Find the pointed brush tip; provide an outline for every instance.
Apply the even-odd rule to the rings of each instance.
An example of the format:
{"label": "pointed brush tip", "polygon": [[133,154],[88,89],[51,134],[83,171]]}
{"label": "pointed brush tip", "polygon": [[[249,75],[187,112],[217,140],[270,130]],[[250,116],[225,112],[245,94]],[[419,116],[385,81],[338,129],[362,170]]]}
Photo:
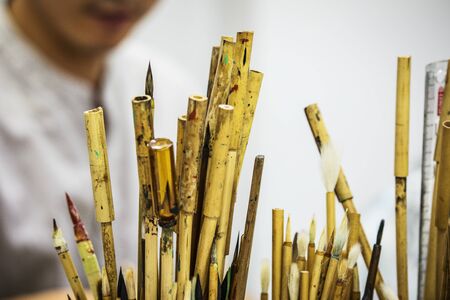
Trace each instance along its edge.
{"label": "pointed brush tip", "polygon": [[380,223],[377,235],[377,239],[376,243],[379,244],[381,244],[382,234],[383,236],[384,224],[385,222],[383,218]]}
{"label": "pointed brush tip", "polygon": [[53,218],[53,230],[56,231],[58,230],[58,228],[55,218]]}

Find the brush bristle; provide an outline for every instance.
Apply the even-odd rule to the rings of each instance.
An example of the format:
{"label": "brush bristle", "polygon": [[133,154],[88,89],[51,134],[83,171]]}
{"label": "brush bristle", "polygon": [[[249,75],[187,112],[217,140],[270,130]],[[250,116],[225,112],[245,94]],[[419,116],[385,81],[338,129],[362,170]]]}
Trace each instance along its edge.
{"label": "brush bristle", "polygon": [[288,217],[286,227],[285,242],[292,242],[291,231],[291,219],[289,214]]}
{"label": "brush bristle", "polygon": [[351,247],[348,256],[348,261],[347,265],[349,269],[353,269],[356,264],[358,259],[361,252],[361,247],[359,243],[357,243]]}
{"label": "brush bristle", "polygon": [[108,279],[106,271],[106,270],[103,266],[102,271],[102,296],[109,296],[111,295],[109,282]]}
{"label": "brush bristle", "polygon": [[320,236],[318,247],[318,251],[324,252],[326,251],[327,243],[326,245],[327,238],[325,233],[325,229],[324,228]]}
{"label": "brush bristle", "polygon": [[333,192],[339,175],[340,169],[340,161],[339,156],[332,143],[328,141],[328,143],[322,145],[321,152],[321,165],[323,181],[327,192]]}
{"label": "brush bristle", "polygon": [[290,269],[290,271],[288,283],[288,287],[290,299],[298,299],[299,287],[299,273],[298,266],[296,263],[292,263]]}
{"label": "brush bristle", "polygon": [[129,299],[136,299],[136,286],[134,273],[133,268],[129,267],[131,268],[127,268],[125,272],[125,281],[128,295]]}
{"label": "brush bristle", "polygon": [[343,248],[347,240],[348,234],[348,224],[347,217],[345,214],[344,216],[340,226],[337,231],[336,234],[332,250],[332,253],[333,257],[339,257],[341,254]]}
{"label": "brush bristle", "polygon": [[382,294],[384,295],[385,299],[390,300],[397,300],[399,299],[392,289],[383,282],[382,284],[381,282],[381,286]]}
{"label": "brush bristle", "polygon": [[270,263],[268,259],[264,259],[262,262],[261,269],[261,293],[268,293],[269,284],[270,278]]}
{"label": "brush bristle", "polygon": [[195,298],[196,294],[197,278],[197,276],[194,275],[192,278],[191,283],[191,299],[197,299]]}
{"label": "brush bristle", "polygon": [[316,230],[316,220],[314,215],[313,217],[310,224],[309,237],[309,243],[311,243],[311,244],[315,242]]}
{"label": "brush bristle", "polygon": [[297,242],[298,252],[298,256],[301,257],[306,257],[306,253],[308,244],[308,238],[306,232],[303,230],[302,230],[299,235]]}

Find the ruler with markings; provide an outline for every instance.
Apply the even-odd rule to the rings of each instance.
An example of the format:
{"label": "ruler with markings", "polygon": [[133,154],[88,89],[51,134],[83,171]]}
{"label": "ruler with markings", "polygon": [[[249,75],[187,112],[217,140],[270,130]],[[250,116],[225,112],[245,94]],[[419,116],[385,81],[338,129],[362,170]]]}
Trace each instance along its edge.
{"label": "ruler with markings", "polygon": [[434,63],[428,64],[426,68],[424,117],[423,138],[422,167],[420,224],[419,257],[418,299],[424,299],[425,280],[427,259],[428,245],[432,203],[435,174],[435,167],[434,154],[437,136],[437,130],[439,121],[440,109],[442,105],[447,67],[447,61],[440,61]]}

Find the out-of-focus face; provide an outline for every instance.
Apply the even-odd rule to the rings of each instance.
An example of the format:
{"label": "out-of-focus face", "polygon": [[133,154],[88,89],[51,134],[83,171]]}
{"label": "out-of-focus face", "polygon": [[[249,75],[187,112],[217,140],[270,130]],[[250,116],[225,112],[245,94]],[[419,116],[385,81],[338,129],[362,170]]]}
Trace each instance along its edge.
{"label": "out-of-focus face", "polygon": [[109,50],[115,46],[124,38],[134,25],[158,0],[32,0],[28,2],[29,7],[42,21],[45,26],[48,27],[48,32],[55,35],[55,37],[68,46],[79,51],[88,52],[103,52]]}

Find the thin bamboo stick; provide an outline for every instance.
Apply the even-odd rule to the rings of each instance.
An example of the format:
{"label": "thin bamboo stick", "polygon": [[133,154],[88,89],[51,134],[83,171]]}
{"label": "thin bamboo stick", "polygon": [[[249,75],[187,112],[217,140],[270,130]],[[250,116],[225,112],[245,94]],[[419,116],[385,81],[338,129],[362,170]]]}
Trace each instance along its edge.
{"label": "thin bamboo stick", "polygon": [[437,291],[436,295],[439,300],[440,289],[443,285],[445,266],[446,240],[450,203],[450,182],[449,184],[450,173],[450,121],[445,121],[442,125],[442,130],[441,138],[442,142],[441,147],[441,153],[437,187],[436,208],[436,216],[435,223],[437,230],[437,242],[436,265],[436,285]]}
{"label": "thin bamboo stick", "polygon": [[244,98],[244,112],[240,143],[237,154],[237,166],[234,174],[233,187],[228,228],[227,233],[226,254],[228,254],[230,245],[231,229],[233,221],[234,209],[237,193],[237,188],[245,154],[253,122],[255,112],[258,101],[263,78],[263,73],[255,70],[250,70],[248,74],[248,79],[246,91],[246,95]]}
{"label": "thin bamboo stick", "polygon": [[54,247],[57,253],[64,270],[67,279],[71,287],[73,292],[76,299],[87,300],[87,298],[83,287],[78,275],[77,271],[70,255],[67,243],[60,228],[59,229],[57,225],[55,219],[53,219],[53,234],[52,238]]}
{"label": "thin bamboo stick", "polygon": [[90,164],[90,169],[95,206],[97,222],[101,223],[102,240],[106,271],[111,289],[111,296],[115,300],[117,288],[117,272],[112,222],[114,219],[114,211],[109,169],[103,113],[103,109],[100,107],[95,109],[84,112],[88,151]]}
{"label": "thin bamboo stick", "polygon": [[247,213],[243,238],[240,249],[238,259],[238,268],[233,277],[231,288],[231,299],[244,300],[246,291],[249,266],[252,249],[252,245],[256,219],[262,175],[264,164],[264,156],[258,154],[255,159],[251,185],[250,195],[248,204]]}
{"label": "thin bamboo stick", "polygon": [[214,46],[213,48],[212,46],[210,65],[210,69],[208,78],[207,93],[207,98],[209,99],[214,82],[218,64],[220,52],[220,46]]}
{"label": "thin bamboo stick", "polygon": [[[156,214],[155,207],[152,197],[152,193],[150,169],[150,158],[148,148],[149,141],[154,137],[152,107],[154,106],[153,99],[149,96],[140,96],[133,98],[132,103],[136,148],[139,184],[138,233],[138,295],[144,295],[144,263],[141,242],[142,244],[143,235],[142,230],[144,226],[144,214],[148,218],[155,218]],[[151,245],[153,251],[157,250],[157,244],[155,245]]]}
{"label": "thin bamboo stick", "polygon": [[165,300],[172,300],[171,291],[173,283],[173,272],[174,268],[173,263],[173,229],[169,227],[163,227],[162,230],[160,244],[160,267],[161,265],[160,274],[161,281],[160,286],[160,299]]}
{"label": "thin bamboo stick", "polygon": [[309,295],[309,272],[307,271],[300,271],[300,300],[307,300]]}
{"label": "thin bamboo stick", "polygon": [[110,289],[109,282],[106,271],[105,267],[103,267],[102,270],[102,285],[101,287],[102,291],[102,295],[101,299],[104,300],[111,300],[111,293]]}
{"label": "thin bamboo stick", "polygon": [[286,227],[286,231],[285,238],[284,242],[282,246],[282,257],[281,280],[281,300],[285,300],[289,299],[289,289],[288,291],[289,276],[292,260],[292,248],[291,229],[291,225],[290,216],[288,216]]}
{"label": "thin bamboo stick", "polygon": [[[320,151],[320,149],[322,144],[327,143],[330,139],[328,132],[325,126],[324,120],[317,105],[313,104],[305,108],[305,113],[315,141]],[[335,192],[344,209],[349,212],[357,212],[356,208],[353,201],[353,196],[341,166],[341,169],[336,186]],[[367,267],[369,266],[371,255],[371,248],[366,235],[361,224],[360,233],[360,239],[363,257]],[[385,299],[381,292],[380,285],[383,280],[380,272],[378,272],[376,286],[378,297],[383,300]]]}
{"label": "thin bamboo stick", "polygon": [[317,299],[317,295],[319,287],[319,283],[320,279],[322,262],[323,260],[326,247],[326,237],[325,230],[323,230],[321,235],[316,253],[315,252],[314,265],[312,269],[309,291],[309,300],[313,300]]}
{"label": "thin bamboo stick", "polygon": [[158,263],[158,227],[156,222],[157,218],[151,220],[145,216],[144,221],[144,244],[145,242],[144,261],[145,266],[144,268],[145,272],[144,281],[144,300],[158,300],[158,284],[159,280]]}
{"label": "thin bamboo stick", "polygon": [[407,245],[407,203],[406,184],[408,173],[408,168],[409,128],[410,75],[411,57],[398,57],[397,76],[396,118],[395,129],[395,171],[394,169],[396,184],[396,203],[395,207],[396,215],[396,248],[397,270],[397,287],[400,300],[408,299]]}
{"label": "thin bamboo stick", "polygon": [[179,250],[179,268],[177,268],[177,279],[179,286],[177,298],[181,300],[183,297],[185,282],[189,279],[191,258],[193,215],[196,211],[198,194],[197,193],[202,156],[202,150],[204,138],[204,130],[207,107],[207,98],[199,95],[189,96],[187,114],[187,120],[185,132],[185,141],[183,145],[183,151],[184,155],[179,187],[179,194],[181,206],[181,211],[179,217],[179,232],[177,246]]}
{"label": "thin bamboo stick", "polygon": [[218,270],[217,257],[217,252],[215,242],[212,247],[211,253],[211,257],[209,269],[209,290],[208,299],[213,300],[214,300],[218,299],[219,292],[218,288],[219,278]]}
{"label": "thin bamboo stick", "polygon": [[312,275],[312,271],[314,266],[315,250],[315,244],[316,226],[316,222],[315,217],[313,217],[310,224],[309,237],[308,249],[307,262],[307,269],[309,273],[310,277]]}
{"label": "thin bamboo stick", "polygon": [[201,229],[197,253],[195,269],[195,273],[199,275],[200,283],[206,283],[209,255],[211,248],[222,206],[221,199],[223,192],[223,181],[225,177],[226,165],[226,161],[229,145],[231,113],[234,107],[227,105],[219,105],[217,121],[216,135],[213,137],[208,176],[206,186],[206,191],[203,210],[203,223]]}
{"label": "thin bamboo stick", "polygon": [[272,212],[272,300],[277,300],[281,299],[281,287],[282,265],[283,249],[284,227],[284,209],[273,209]]}
{"label": "thin bamboo stick", "polygon": [[73,225],[75,238],[77,245],[78,252],[82,261],[83,268],[88,281],[89,286],[95,299],[99,299],[99,292],[98,288],[101,281],[101,272],[92,242],[89,237],[86,229],[81,219],[78,211],[74,203],[66,192],[66,199],[70,215]]}

